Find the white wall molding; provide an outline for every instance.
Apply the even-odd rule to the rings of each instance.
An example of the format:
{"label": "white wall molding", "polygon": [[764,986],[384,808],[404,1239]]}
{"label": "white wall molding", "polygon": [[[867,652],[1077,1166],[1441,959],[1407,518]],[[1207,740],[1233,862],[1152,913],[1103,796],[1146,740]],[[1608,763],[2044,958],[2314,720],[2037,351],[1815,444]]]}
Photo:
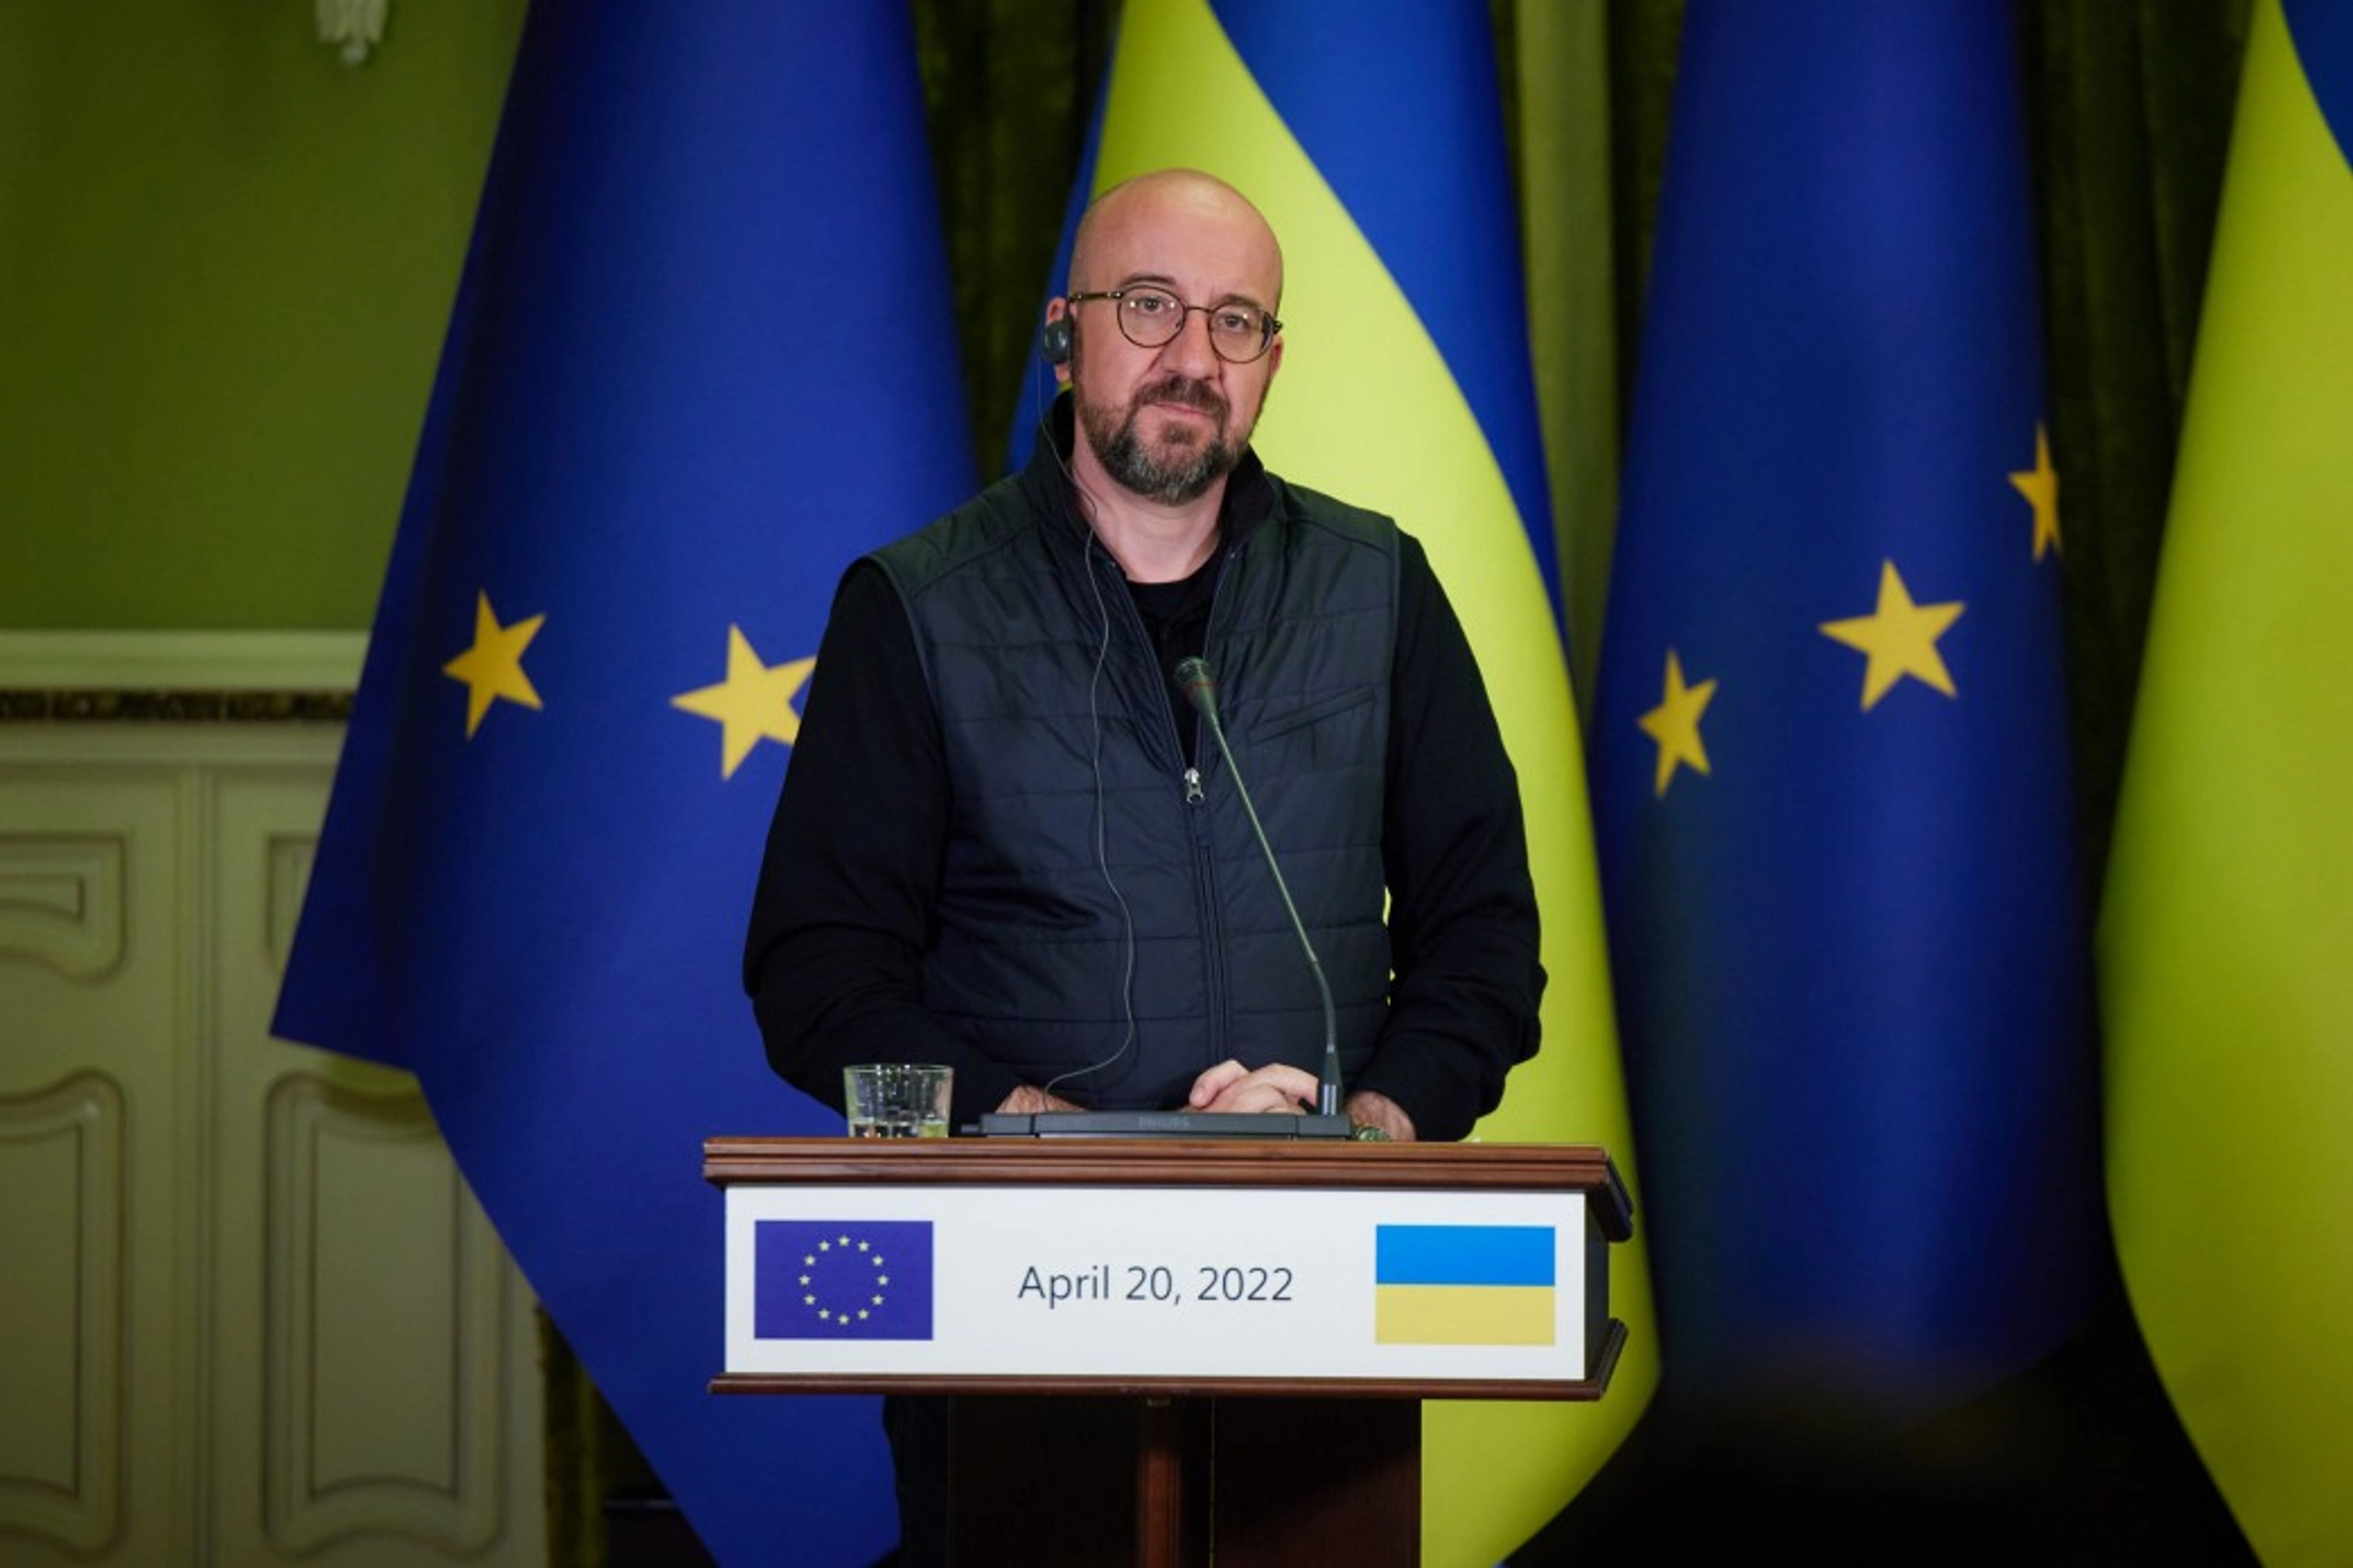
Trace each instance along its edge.
{"label": "white wall molding", "polygon": [[97,980],[115,967],[122,951],[125,841],[121,834],[77,833],[24,834],[0,831],[0,956],[19,956],[45,963],[71,979]]}
{"label": "white wall molding", "polygon": [[0,689],[63,690],[349,691],[356,689],[368,638],[357,631],[0,631]]}

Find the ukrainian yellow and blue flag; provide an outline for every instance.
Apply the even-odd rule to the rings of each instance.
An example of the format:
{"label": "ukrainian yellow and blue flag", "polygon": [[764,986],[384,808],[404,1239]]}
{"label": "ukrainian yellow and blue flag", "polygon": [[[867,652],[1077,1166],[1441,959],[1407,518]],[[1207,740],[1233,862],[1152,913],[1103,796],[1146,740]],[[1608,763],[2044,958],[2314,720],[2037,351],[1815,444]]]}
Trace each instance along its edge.
{"label": "ukrainian yellow and blue flag", "polygon": [[1667,1408],[1785,1395],[1896,1425],[1946,1407],[2026,1369],[2083,1325],[2106,1280],[2087,945],[2075,840],[2060,622],[2061,494],[2046,428],[2037,272],[2012,8],[1978,0],[1820,0],[1791,7],[1695,0],[1686,14],[1595,718],[1594,790],[1613,960],[1665,1337]]}
{"label": "ukrainian yellow and blue flag", "polygon": [[2337,661],[2353,646],[2344,606],[2353,577],[2353,8],[2333,0],[2264,0],[2252,27],[2099,933],[2108,1074],[2109,1194],[2130,1301],[2182,1423],[2255,1551],[2267,1565],[2342,1563],[2353,1548],[2353,690]]}
{"label": "ukrainian yellow and blue flag", "polygon": [[[711,1133],[839,1130],[769,1074],[737,973],[750,893],[832,591],[847,560],[954,504],[972,482],[909,17],[904,6],[780,6],[758,0],[683,6],[533,6],[522,41],[276,1025],[284,1036],[414,1070],[465,1176],[540,1297],[714,1555],[722,1562],[871,1562],[897,1537],[887,1461],[871,1401],[713,1400],[703,1391],[721,1354],[722,1224],[698,1153]],[[881,1290],[894,1325],[917,1298],[910,1279]]]}
{"label": "ukrainian yellow and blue flag", "polygon": [[1556,1342],[1556,1231],[1549,1225],[1392,1225],[1375,1228],[1375,1342],[1397,1345],[1549,1345]]}
{"label": "ukrainian yellow and blue flag", "polygon": [[[1633,1172],[1595,881],[1581,748],[1567,671],[1491,21],[1483,0],[1370,7],[1347,0],[1130,0],[1123,9],[1099,119],[1072,206],[1131,176],[1170,165],[1199,168],[1233,183],[1267,216],[1284,249],[1286,356],[1256,439],[1258,451],[1283,476],[1390,514],[1423,542],[1470,635],[1522,786],[1550,977],[1540,1057],[1512,1073],[1504,1104],[1478,1128],[1484,1140],[1601,1143]],[[1424,1414],[1424,1554],[1433,1563],[1491,1563],[1532,1535],[1596,1471],[1640,1415],[1657,1374],[1640,1240],[1613,1253],[1612,1310],[1631,1330],[1608,1395],[1596,1405],[1432,1403]],[[1017,449],[1035,427],[1034,407],[1018,421]]]}

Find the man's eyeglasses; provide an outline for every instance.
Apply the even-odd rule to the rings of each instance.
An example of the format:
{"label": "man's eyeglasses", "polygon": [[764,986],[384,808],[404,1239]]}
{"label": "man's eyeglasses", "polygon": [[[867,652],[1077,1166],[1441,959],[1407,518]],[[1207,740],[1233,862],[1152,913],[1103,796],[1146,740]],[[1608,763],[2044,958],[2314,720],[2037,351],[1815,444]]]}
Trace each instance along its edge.
{"label": "man's eyeglasses", "polygon": [[1101,299],[1118,304],[1117,318],[1122,335],[1137,347],[1156,348],[1170,343],[1182,332],[1188,313],[1199,311],[1207,318],[1211,344],[1215,353],[1228,363],[1247,364],[1264,356],[1283,324],[1269,313],[1247,303],[1228,302],[1211,306],[1188,305],[1168,291],[1154,287],[1073,293],[1066,298],[1071,305]]}

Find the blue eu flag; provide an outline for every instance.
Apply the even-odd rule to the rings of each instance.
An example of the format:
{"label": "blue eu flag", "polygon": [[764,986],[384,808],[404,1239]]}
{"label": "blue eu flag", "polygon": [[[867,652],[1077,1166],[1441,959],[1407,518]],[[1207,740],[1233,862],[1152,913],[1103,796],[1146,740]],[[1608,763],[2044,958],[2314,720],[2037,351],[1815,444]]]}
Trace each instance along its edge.
{"label": "blue eu flag", "polygon": [[870,1402],[710,1398],[722,1354],[722,1205],[700,1177],[699,1142],[711,1133],[838,1131],[769,1075],[736,971],[751,890],[834,585],[848,560],[953,505],[972,481],[908,14],[897,5],[814,7],[732,0],[688,6],[535,6],[520,51],[277,1023],[283,1035],[413,1069],[463,1171],[538,1293],[708,1545],[723,1561],[769,1561],[783,1540],[807,1562],[870,1562],[895,1535],[885,1458]]}
{"label": "blue eu flag", "polygon": [[2103,1259],[2086,939],[2074,837],[2057,597],[2063,536],[2043,411],[2037,284],[2010,7],[1961,0],[1765,6],[1695,1],[1688,12],[1595,719],[1594,790],[1614,975],[1659,1295],[1669,1397],[1768,1383],[1898,1419],[1927,1413],[2024,1368],[2085,1321]]}
{"label": "blue eu flag", "polygon": [[934,1233],[930,1221],[761,1221],[755,1225],[755,1335],[759,1338],[929,1340],[933,1334]]}

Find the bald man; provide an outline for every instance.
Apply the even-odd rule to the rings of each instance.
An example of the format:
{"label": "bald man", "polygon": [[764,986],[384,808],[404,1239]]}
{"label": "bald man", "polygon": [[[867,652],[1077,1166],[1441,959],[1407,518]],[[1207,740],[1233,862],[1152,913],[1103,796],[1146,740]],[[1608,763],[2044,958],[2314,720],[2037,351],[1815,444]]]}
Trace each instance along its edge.
{"label": "bald man", "polygon": [[1047,305],[1044,341],[1063,387],[1028,467],[929,527],[852,565],[837,595],[762,869],[745,971],[775,1070],[815,1098],[838,1107],[843,1065],[872,1060],[952,1064],[958,1125],[998,1108],[1313,1109],[1324,1033],[1319,996],[1228,775],[1169,675],[1178,659],[1204,654],[1215,671],[1227,733],[1335,993],[1348,1117],[1392,1138],[1457,1139],[1498,1101],[1506,1070],[1535,1051],[1543,973],[1516,782],[1469,646],[1419,545],[1387,519],[1280,480],[1258,463],[1249,441],[1281,360],[1282,251],[1263,216],[1231,186],[1198,171],[1167,170],[1130,180],[1099,197],[1080,223],[1067,290]]}
{"label": "bald man", "polygon": [[[819,1101],[840,1107],[844,1065],[878,1060],[951,1064],[958,1126],[985,1112],[1085,1108],[1248,1112],[1314,1108],[1324,1031],[1321,1000],[1234,784],[1170,675],[1180,659],[1205,655],[1215,672],[1226,732],[1334,993],[1347,1115],[1370,1136],[1457,1140],[1498,1102],[1507,1070],[1535,1052],[1543,974],[1517,783],[1467,641],[1418,544],[1387,518],[1280,480],[1259,464],[1249,441],[1282,358],[1282,252],[1266,220],[1233,187],[1203,173],[1170,169],[1120,184],[1092,204],[1076,235],[1068,290],[1048,304],[1042,344],[1063,386],[1028,466],[924,529],[854,563],[838,590],[760,875],[744,969],[774,1070]],[[942,1558],[946,1421],[936,1401],[885,1402],[901,1483],[904,1563]]]}

